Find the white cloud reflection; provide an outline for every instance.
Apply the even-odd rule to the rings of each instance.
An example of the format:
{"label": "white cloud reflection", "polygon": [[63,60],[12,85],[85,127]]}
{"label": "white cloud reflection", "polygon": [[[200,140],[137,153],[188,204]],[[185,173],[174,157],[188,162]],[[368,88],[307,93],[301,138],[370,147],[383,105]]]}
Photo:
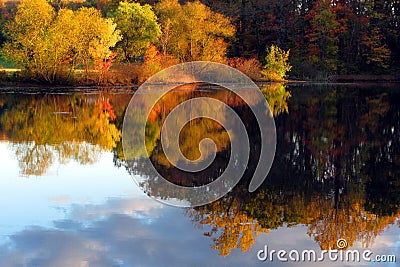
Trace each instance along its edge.
{"label": "white cloud reflection", "polygon": [[0,266],[132,266],[203,266],[207,261],[209,266],[223,266],[227,263],[225,258],[220,257],[210,248],[211,240],[202,235],[203,230],[195,230],[192,223],[184,214],[184,210],[163,205],[151,199],[110,199],[105,205],[77,205],[72,208],[69,219],[54,221],[55,229],[49,229],[42,227],[32,227],[10,236],[10,241],[0,248]]}
{"label": "white cloud reflection", "polygon": [[[267,235],[260,235],[251,250],[245,253],[235,249],[228,257],[220,257],[217,252],[211,248],[212,240],[201,233],[210,229],[195,229],[193,225],[182,209],[165,206],[151,199],[135,198],[130,199],[122,198],[113,198],[102,204],[73,205],[66,219],[54,221],[54,228],[36,227],[30,227],[11,236],[9,242],[0,247],[0,266],[39,266],[43,267],[52,266],[150,266],[282,266],[281,262],[259,262],[256,257],[256,252],[267,244],[270,248],[279,249],[312,249],[319,250],[318,245],[306,235],[307,227],[301,225],[289,228],[282,228],[272,231]],[[372,249],[374,253],[398,252],[399,230],[398,226],[393,226],[376,239]],[[324,262],[324,266],[346,266],[342,263]],[[294,266],[317,266],[320,264],[301,263]]]}

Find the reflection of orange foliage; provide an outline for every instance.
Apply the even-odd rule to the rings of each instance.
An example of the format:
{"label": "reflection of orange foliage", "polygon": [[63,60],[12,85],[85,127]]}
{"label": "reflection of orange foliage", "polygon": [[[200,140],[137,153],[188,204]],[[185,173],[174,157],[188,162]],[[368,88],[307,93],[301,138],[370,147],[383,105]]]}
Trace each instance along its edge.
{"label": "reflection of orange foliage", "polygon": [[311,202],[307,206],[305,211],[311,221],[307,222],[309,226],[309,235],[314,237],[315,241],[317,241],[323,250],[333,249],[337,249],[336,241],[341,238],[347,239],[348,247],[353,246],[355,241],[361,241],[363,246],[367,247],[371,246],[374,238],[378,235],[389,225],[393,224],[399,218],[400,214],[397,214],[393,216],[379,216],[364,210],[363,206],[365,201],[360,199],[350,203],[348,207],[336,209],[333,207],[333,203],[322,198],[318,198]]}
{"label": "reflection of orange foliage", "polygon": [[219,100],[225,103],[231,107],[240,107],[245,105],[245,102],[237,94],[229,92],[225,90],[215,90],[207,92],[194,91],[197,89],[203,89],[204,84],[187,84],[176,88],[173,92],[165,94],[153,107],[148,118],[149,122],[154,122],[160,117],[161,113],[168,114],[173,109],[181,103],[194,97],[203,97],[201,96],[210,97]]}
{"label": "reflection of orange foliage", "polygon": [[156,104],[151,111],[149,115],[148,120],[150,122],[154,122],[156,121],[159,114],[160,114],[161,108],[159,104]]}
{"label": "reflection of orange foliage", "polygon": [[261,192],[249,199],[233,192],[234,196],[219,200],[205,206],[188,211],[189,215],[197,225],[207,225],[211,226],[211,232],[204,234],[208,236],[213,236],[214,244],[213,248],[219,250],[220,255],[226,256],[230,254],[232,249],[240,248],[244,251],[248,250],[255,242],[255,238],[261,233],[268,233],[270,229],[282,227],[286,224],[291,225],[303,224],[308,226],[308,233],[320,246],[322,250],[337,249],[336,241],[343,237],[348,243],[348,247],[353,246],[356,241],[360,241],[364,247],[370,247],[376,236],[383,232],[386,227],[395,223],[400,217],[400,213],[389,216],[378,216],[364,209],[365,200],[356,195],[342,195],[341,206],[335,208],[335,200],[316,194],[311,198],[302,194],[284,195],[279,196],[272,192]]}
{"label": "reflection of orange foliage", "polygon": [[111,120],[115,120],[116,118],[116,116],[113,107],[110,102],[108,98],[103,98],[101,104],[100,102],[100,106],[101,110],[107,114]]}
{"label": "reflection of orange foliage", "polygon": [[[256,220],[246,215],[241,207],[240,199],[236,199],[230,202],[230,206],[225,206],[223,201],[217,201],[207,205],[207,209],[199,208],[199,210],[189,210],[189,215],[197,221],[201,225],[209,225],[212,227],[210,233],[205,233],[206,236],[211,236],[215,233],[222,232],[218,237],[214,239],[215,244],[214,244],[213,248],[219,250],[219,254],[222,256],[227,256],[231,253],[232,249],[240,248],[244,252],[249,250],[254,245],[257,236],[261,233],[267,233],[270,231],[261,227]],[[207,213],[200,217],[197,212],[201,213],[207,211]]]}

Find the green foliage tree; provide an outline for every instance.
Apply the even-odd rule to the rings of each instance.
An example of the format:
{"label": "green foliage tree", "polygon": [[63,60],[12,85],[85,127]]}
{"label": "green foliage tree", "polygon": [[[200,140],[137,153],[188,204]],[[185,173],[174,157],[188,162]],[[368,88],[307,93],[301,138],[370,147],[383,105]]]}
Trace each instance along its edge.
{"label": "green foliage tree", "polygon": [[290,71],[292,67],[288,61],[289,59],[289,50],[285,51],[278,47],[273,45],[267,50],[268,52],[266,58],[265,57],[266,64],[261,72],[261,75],[264,80],[275,81],[283,81],[288,71]]}
{"label": "green foliage tree", "polygon": [[111,16],[117,24],[117,27],[121,32],[123,39],[117,43],[117,48],[121,56],[128,62],[135,58],[144,54],[149,45],[156,42],[161,34],[161,30],[159,25],[157,22],[157,18],[153,11],[151,6],[146,4],[142,6],[138,3],[131,3],[124,1],[125,2],[120,2],[118,7],[111,15]]}
{"label": "green foliage tree", "polygon": [[121,38],[120,31],[116,29],[117,26],[112,19],[104,19],[98,9],[82,7],[74,13],[74,21],[78,26],[77,33],[78,39],[75,46],[76,56],[78,63],[84,65],[86,74],[87,75],[90,65],[93,61],[96,66],[108,59],[112,53],[110,48],[114,47]]}

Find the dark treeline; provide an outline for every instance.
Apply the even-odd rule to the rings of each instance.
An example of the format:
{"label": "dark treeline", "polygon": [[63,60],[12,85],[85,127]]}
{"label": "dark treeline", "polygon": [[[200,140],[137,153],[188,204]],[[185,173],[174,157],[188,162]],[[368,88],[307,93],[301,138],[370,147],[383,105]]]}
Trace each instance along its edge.
{"label": "dark treeline", "polygon": [[235,56],[256,56],[262,59],[265,55],[266,46],[274,44],[284,49],[291,49],[291,62],[293,66],[292,75],[311,77],[315,74],[319,75],[328,74],[379,73],[397,70],[399,65],[399,44],[400,29],[399,25],[400,5],[398,1],[372,0],[363,1],[359,0],[275,0],[210,1],[203,1],[213,9],[223,13],[233,19],[237,28],[237,38],[233,44],[230,53]]}
{"label": "dark treeline", "polygon": [[[243,69],[247,69],[246,75],[253,68],[260,68],[259,64],[250,61],[246,67],[242,60],[259,60],[262,65],[266,63],[265,58],[272,44],[286,51],[290,49],[290,62],[293,67],[289,75],[294,78],[324,79],[336,74],[396,74],[399,69],[400,56],[399,52],[400,40],[400,27],[399,23],[400,5],[396,0],[293,0],[235,0],[213,1],[205,0],[199,1],[216,13],[208,15],[207,11],[195,5],[180,12],[176,5],[177,1],[165,0],[162,1],[135,1],[142,5],[149,4],[155,12],[161,30],[161,34],[155,32],[152,42],[163,55],[169,54],[178,60],[169,60],[158,63],[162,68],[174,63],[201,59],[224,62],[236,67],[240,61]],[[59,1],[49,1],[56,10],[67,8],[75,10],[83,6],[99,9],[105,17],[111,17],[116,21],[118,17],[115,12],[119,6],[120,0]],[[207,20],[218,19],[217,13],[222,15],[220,21],[213,22],[207,26],[215,39],[215,43],[203,43],[207,38],[201,32],[200,25],[197,34],[191,30],[176,27],[186,21],[186,28],[195,22],[198,16]],[[4,26],[16,14],[16,2],[1,2],[0,25]],[[153,61],[157,61],[156,52],[151,52],[146,55],[150,62],[150,72],[155,72]],[[131,54],[143,61],[146,56],[144,47],[140,49],[137,42],[137,50],[141,53]],[[129,42],[122,31],[122,39],[113,50],[119,52],[124,42]],[[174,39],[180,31],[189,36],[182,36],[181,42]],[[193,43],[188,44],[187,38],[194,41],[198,46],[192,47]],[[188,15],[188,18],[175,20],[174,16],[180,17]],[[178,1],[183,6],[188,2],[199,2],[197,1]],[[183,51],[185,45],[191,47],[190,51]],[[0,36],[0,42],[6,42],[6,37]],[[126,58],[133,59],[124,50]],[[227,28],[231,23],[235,29]],[[227,57],[221,58],[221,53]],[[117,22],[118,27],[123,27]],[[152,44],[143,43],[147,46]]]}

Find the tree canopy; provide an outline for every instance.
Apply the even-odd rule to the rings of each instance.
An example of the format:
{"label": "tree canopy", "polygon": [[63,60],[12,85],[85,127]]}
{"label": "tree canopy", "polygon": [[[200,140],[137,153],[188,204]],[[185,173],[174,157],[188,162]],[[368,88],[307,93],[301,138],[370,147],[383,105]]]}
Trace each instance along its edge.
{"label": "tree canopy", "polygon": [[27,72],[37,79],[52,83],[57,80],[66,78],[76,66],[83,65],[87,72],[90,62],[102,61],[106,59],[110,56],[111,52],[110,48],[113,47],[120,38],[119,32],[111,19],[106,19],[102,17],[100,11],[94,8],[83,7],[75,11],[68,9],[61,9],[57,12],[46,0],[22,0],[18,6],[15,18],[6,25],[5,32],[8,39],[2,50],[6,57],[18,64]]}
{"label": "tree canopy", "polygon": [[176,0],[162,0],[154,7],[159,18],[162,30],[161,44],[163,53],[171,53],[182,61],[189,61],[198,60],[224,62],[226,57],[228,45],[226,38],[234,37],[235,29],[229,18],[219,13],[213,11],[208,7],[199,1],[191,2],[182,5]]}
{"label": "tree canopy", "polygon": [[110,15],[114,20],[117,25],[117,27],[121,32],[122,36],[122,40],[117,43],[117,50],[122,58],[128,62],[135,58],[143,55],[151,43],[156,43],[161,33],[160,25],[157,22],[157,18],[153,11],[151,6],[146,4],[142,6],[138,3],[131,3],[124,1],[125,2],[120,2],[118,8]]}

